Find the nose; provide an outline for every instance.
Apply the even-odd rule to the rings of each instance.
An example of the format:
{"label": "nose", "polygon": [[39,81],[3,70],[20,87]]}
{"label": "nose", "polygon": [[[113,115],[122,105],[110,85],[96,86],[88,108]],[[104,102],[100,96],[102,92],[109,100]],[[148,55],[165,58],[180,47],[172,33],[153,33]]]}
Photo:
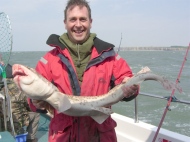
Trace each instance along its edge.
{"label": "nose", "polygon": [[76,22],[75,26],[77,27],[81,27],[82,25],[80,20],[76,20]]}

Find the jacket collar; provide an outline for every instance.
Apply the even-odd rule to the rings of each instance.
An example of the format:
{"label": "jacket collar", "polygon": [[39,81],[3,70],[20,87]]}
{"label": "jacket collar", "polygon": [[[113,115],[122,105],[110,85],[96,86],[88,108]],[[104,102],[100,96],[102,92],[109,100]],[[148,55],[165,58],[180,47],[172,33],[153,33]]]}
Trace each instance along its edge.
{"label": "jacket collar", "polygon": [[[99,54],[103,52],[104,51],[108,51],[106,50],[113,49],[114,47],[114,45],[104,41],[96,37],[94,40],[94,45],[98,53]],[[60,36],[55,34],[52,34],[52,36],[51,34],[46,42],[46,44],[47,44],[53,47],[58,47],[62,49],[63,50],[66,48],[65,45],[60,42],[59,39]]]}

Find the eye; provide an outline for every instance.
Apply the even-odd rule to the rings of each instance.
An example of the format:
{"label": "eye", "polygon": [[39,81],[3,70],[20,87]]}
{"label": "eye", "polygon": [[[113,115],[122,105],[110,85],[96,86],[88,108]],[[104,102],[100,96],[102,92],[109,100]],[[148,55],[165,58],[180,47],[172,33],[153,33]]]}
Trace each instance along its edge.
{"label": "eye", "polygon": [[87,19],[85,18],[80,18],[80,21],[83,22],[87,21]]}
{"label": "eye", "polygon": [[77,21],[76,20],[76,18],[72,18],[68,21],[73,22]]}

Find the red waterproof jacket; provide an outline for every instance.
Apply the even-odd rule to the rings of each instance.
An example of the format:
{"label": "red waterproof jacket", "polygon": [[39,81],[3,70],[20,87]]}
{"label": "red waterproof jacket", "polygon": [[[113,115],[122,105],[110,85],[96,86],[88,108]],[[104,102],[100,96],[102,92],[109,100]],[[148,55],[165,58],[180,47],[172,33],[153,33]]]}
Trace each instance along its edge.
{"label": "red waterproof jacket", "polygon": [[[126,76],[130,77],[132,76],[132,72],[125,60],[121,58],[114,52],[113,48],[114,46],[97,38],[94,39],[94,46],[93,46],[90,60],[83,75],[83,81],[81,85],[79,85],[74,65],[70,55],[67,49],[59,40],[59,35],[51,35],[47,41],[47,44],[56,48],[46,53],[44,57],[38,62],[36,69],[38,72],[50,81],[62,92],[66,94],[72,95],[91,96],[96,96],[104,94],[108,92],[110,88],[111,84],[119,85]],[[92,118],[87,116],[81,117],[73,117],[60,113],[59,115],[55,109],[54,116],[50,122],[49,131],[49,142],[117,142],[115,131],[116,123],[110,116],[106,121],[101,124],[96,123]]]}

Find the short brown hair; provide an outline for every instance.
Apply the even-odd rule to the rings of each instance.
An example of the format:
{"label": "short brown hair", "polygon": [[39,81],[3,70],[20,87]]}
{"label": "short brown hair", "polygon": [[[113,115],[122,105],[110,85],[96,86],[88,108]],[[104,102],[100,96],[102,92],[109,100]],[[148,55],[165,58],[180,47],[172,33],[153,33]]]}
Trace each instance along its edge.
{"label": "short brown hair", "polygon": [[89,15],[90,20],[91,18],[91,9],[89,5],[89,4],[90,3],[85,0],[68,0],[67,5],[64,11],[64,15],[65,21],[67,17],[66,14],[68,9],[71,8],[71,9],[75,7],[73,6],[77,6],[81,7],[85,6],[87,8]]}

